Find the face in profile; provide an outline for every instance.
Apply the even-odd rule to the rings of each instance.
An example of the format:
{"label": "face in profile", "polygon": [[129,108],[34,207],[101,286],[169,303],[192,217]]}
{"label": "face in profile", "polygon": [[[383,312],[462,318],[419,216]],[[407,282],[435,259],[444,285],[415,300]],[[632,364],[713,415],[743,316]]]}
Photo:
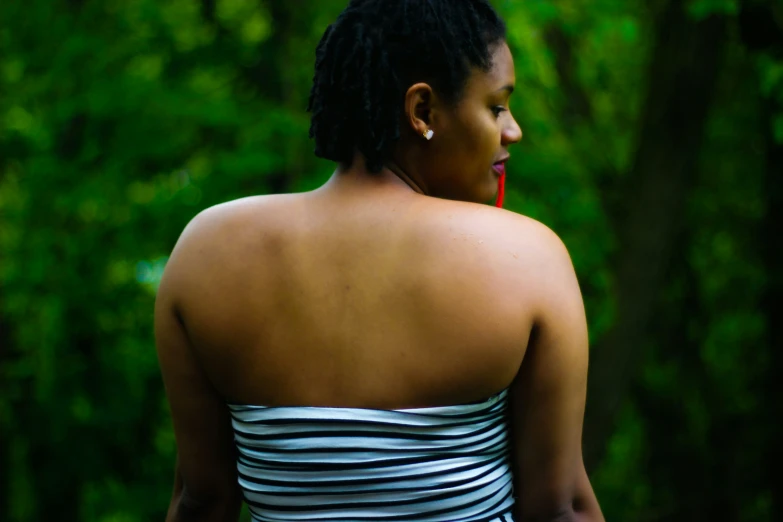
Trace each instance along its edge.
{"label": "face in profile", "polygon": [[426,155],[424,166],[431,194],[443,198],[484,203],[492,199],[496,193],[500,174],[498,165],[509,157],[508,147],[522,139],[522,132],[509,109],[509,99],[515,84],[515,72],[513,58],[507,44],[501,41],[492,48],[492,67],[487,71],[473,69],[465,85],[461,96],[456,103],[432,108],[430,126],[436,133],[428,145],[430,154]]}
{"label": "face in profile", "polygon": [[497,191],[500,169],[492,167],[509,158],[508,146],[521,140],[522,133],[509,110],[509,98],[515,82],[514,60],[506,41],[506,27],[488,0],[438,1],[403,0],[392,2],[381,0],[352,0],[349,5],[327,29],[317,47],[315,69],[308,108],[311,114],[310,136],[315,140],[315,155],[338,163],[340,173],[351,169],[358,159],[367,174],[396,175],[418,192],[440,198],[485,203],[493,199]]}

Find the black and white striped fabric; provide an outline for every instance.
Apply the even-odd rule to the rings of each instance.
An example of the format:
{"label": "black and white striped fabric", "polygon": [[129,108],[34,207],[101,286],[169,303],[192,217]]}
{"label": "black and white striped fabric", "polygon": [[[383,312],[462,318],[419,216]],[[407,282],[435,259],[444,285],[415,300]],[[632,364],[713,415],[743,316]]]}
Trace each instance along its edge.
{"label": "black and white striped fabric", "polygon": [[237,448],[239,481],[255,522],[306,521],[372,522],[377,521],[458,522],[513,522],[512,474],[510,469],[506,414],[507,390],[485,401],[466,405],[398,410],[378,410],[351,408],[230,406]]}

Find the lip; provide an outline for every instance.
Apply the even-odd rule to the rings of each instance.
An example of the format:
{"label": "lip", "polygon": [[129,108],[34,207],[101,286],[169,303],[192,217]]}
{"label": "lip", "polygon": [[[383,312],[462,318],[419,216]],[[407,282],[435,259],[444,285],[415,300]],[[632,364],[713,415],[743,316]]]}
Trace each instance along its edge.
{"label": "lip", "polygon": [[499,161],[498,161],[493,164],[492,168],[498,175],[502,175],[505,174],[505,164],[508,160],[510,156],[506,156],[505,158]]}

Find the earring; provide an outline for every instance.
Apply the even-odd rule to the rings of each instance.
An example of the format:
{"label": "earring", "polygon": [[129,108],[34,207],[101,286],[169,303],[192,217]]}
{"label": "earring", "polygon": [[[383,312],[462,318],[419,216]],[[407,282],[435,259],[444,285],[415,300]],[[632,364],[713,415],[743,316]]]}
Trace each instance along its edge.
{"label": "earring", "polygon": [[430,129],[429,129],[423,133],[423,137],[429,141],[430,140],[431,140],[434,135],[434,131]]}

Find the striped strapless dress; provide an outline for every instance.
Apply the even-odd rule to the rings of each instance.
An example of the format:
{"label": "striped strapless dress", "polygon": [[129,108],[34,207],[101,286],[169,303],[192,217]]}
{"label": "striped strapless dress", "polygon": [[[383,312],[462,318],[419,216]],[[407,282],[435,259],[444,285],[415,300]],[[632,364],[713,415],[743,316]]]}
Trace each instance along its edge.
{"label": "striped strapless dress", "polygon": [[238,473],[245,500],[256,522],[300,521],[368,522],[381,521],[454,522],[513,522],[512,476],[509,461],[508,433],[506,416],[507,390],[485,401],[463,405],[395,410],[380,410],[355,408],[230,406],[238,455]]}

